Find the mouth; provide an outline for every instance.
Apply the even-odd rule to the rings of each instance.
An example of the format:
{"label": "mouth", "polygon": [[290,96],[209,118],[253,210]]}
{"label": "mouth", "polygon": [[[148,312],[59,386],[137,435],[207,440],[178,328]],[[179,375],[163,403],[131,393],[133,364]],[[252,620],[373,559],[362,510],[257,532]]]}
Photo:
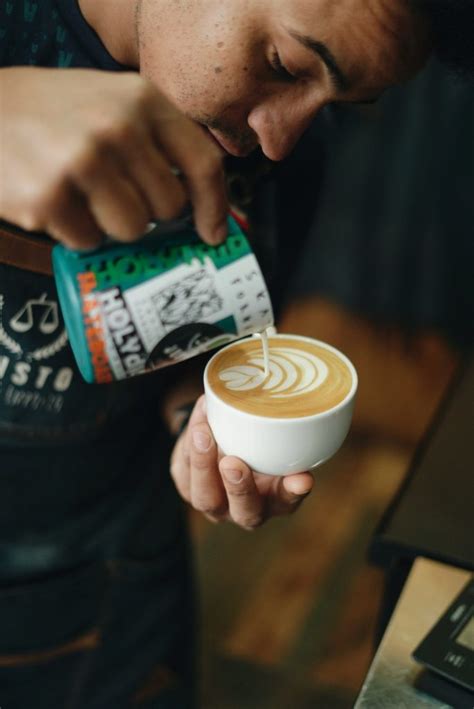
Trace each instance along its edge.
{"label": "mouth", "polygon": [[246,148],[238,147],[231,142],[224,138],[220,135],[216,133],[213,129],[206,127],[207,131],[217,145],[221,148],[227,153],[233,156],[238,157],[245,157],[249,155],[254,150],[256,146],[250,148]]}

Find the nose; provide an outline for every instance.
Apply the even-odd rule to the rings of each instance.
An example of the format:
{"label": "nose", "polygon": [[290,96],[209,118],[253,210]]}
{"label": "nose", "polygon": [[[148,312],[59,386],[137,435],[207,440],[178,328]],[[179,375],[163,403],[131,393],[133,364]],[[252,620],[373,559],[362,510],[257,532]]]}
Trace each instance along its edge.
{"label": "nose", "polygon": [[323,101],[301,104],[292,103],[288,97],[282,98],[280,100],[261,104],[254,108],[248,116],[248,124],[258,136],[260,146],[264,154],[272,161],[280,161],[288,155],[309,125],[316,114],[324,105]]}

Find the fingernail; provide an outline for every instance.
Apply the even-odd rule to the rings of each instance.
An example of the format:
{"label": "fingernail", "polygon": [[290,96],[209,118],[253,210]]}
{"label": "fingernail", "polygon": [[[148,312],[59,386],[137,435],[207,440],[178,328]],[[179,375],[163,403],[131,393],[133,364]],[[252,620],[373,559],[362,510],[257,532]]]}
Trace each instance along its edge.
{"label": "fingernail", "polygon": [[305,498],[309,495],[309,492],[303,494],[293,495],[289,500],[289,504],[294,505],[301,504]]}
{"label": "fingernail", "polygon": [[310,494],[311,490],[307,490],[309,491],[294,493],[290,493],[291,497],[290,498],[290,502],[291,504],[295,504],[300,502],[303,500]]}
{"label": "fingernail", "polygon": [[221,472],[226,480],[231,483],[240,483],[243,479],[243,474],[241,470],[235,469],[225,469]]}
{"label": "fingernail", "polygon": [[198,451],[203,452],[208,451],[211,446],[211,439],[209,435],[203,432],[195,431],[192,436],[194,445]]}
{"label": "fingernail", "polygon": [[226,221],[224,221],[215,229],[214,234],[214,240],[218,243],[220,243],[225,240],[228,234],[228,226]]}
{"label": "fingernail", "polygon": [[201,408],[203,413],[206,414],[207,414],[207,405],[205,397],[204,396],[201,402]]}
{"label": "fingernail", "polygon": [[313,487],[313,481],[306,476],[302,478],[296,475],[294,477],[290,476],[286,477],[284,486],[286,490],[290,495],[293,495],[297,498],[302,498],[308,495],[312,491]]}

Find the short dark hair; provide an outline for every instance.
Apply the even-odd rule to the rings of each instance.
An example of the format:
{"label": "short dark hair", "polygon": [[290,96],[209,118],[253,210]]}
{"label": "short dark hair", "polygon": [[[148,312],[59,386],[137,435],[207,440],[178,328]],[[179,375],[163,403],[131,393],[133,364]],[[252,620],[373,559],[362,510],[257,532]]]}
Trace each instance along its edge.
{"label": "short dark hair", "polygon": [[410,0],[421,12],[429,22],[431,30],[433,43],[433,52],[442,62],[461,75],[474,79],[474,0]]}

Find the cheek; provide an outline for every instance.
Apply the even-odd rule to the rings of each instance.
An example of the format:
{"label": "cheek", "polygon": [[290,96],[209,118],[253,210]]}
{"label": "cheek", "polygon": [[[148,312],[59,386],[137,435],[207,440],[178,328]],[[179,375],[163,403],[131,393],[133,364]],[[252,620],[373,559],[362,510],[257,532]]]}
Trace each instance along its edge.
{"label": "cheek", "polygon": [[240,47],[235,48],[234,43],[229,36],[218,36],[211,46],[206,47],[194,37],[182,42],[161,42],[157,44],[148,37],[143,37],[140,55],[141,73],[153,83],[183,112],[192,116],[207,116],[216,118],[224,115],[236,121],[242,121],[258,98],[258,80],[248,48],[244,50]]}
{"label": "cheek", "polygon": [[212,96],[213,91],[210,91],[212,77],[209,72],[200,64],[180,55],[173,58],[173,54],[169,52],[165,58],[159,55],[142,53],[140,73],[149,80],[179,108],[183,113],[191,112],[197,103],[203,102],[207,103]]}
{"label": "cheek", "polygon": [[186,62],[171,66],[167,76],[169,92],[174,101],[183,112],[196,115],[221,116],[242,116],[249,112],[253,98],[258,92],[247,68],[228,64],[219,57],[219,62],[213,58],[207,64]]}

